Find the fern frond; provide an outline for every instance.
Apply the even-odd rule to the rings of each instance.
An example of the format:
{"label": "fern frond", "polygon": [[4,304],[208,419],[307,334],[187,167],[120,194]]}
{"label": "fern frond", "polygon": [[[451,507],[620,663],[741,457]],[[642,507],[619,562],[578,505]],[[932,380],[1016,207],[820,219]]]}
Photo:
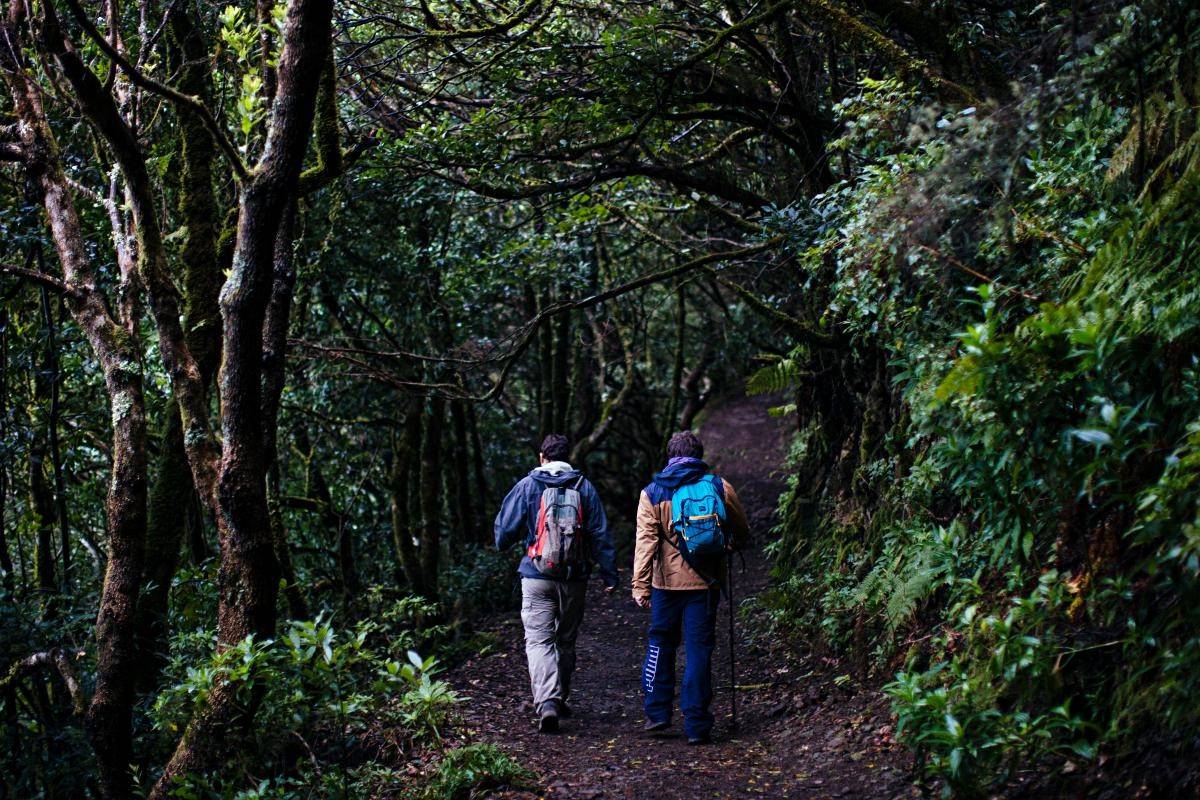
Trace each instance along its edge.
{"label": "fern frond", "polygon": [[747,380],[746,391],[748,395],[756,395],[774,393],[794,386],[800,379],[802,374],[800,366],[794,359],[784,358],[757,371]]}

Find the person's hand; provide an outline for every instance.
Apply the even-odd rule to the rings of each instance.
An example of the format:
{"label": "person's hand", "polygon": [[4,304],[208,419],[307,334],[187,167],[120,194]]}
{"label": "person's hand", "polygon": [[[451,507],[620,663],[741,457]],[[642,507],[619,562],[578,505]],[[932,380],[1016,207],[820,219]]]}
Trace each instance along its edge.
{"label": "person's hand", "polygon": [[650,598],[635,594],[634,593],[633,598],[635,603],[639,608],[646,609],[650,608]]}

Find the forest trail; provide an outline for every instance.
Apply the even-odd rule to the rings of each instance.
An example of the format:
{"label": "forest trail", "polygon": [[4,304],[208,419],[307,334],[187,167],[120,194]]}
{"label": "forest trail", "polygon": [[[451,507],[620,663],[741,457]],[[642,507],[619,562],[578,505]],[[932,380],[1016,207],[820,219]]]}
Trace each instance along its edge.
{"label": "forest trail", "polygon": [[[738,731],[730,731],[727,607],[722,604],[715,661],[715,743],[707,748],[689,747],[681,733],[678,712],[670,735],[654,737],[643,733],[639,671],[644,650],[647,615],[629,598],[627,566],[622,566],[622,583],[616,595],[605,597],[593,580],[578,645],[578,663],[571,704],[576,716],[563,722],[560,735],[541,735],[534,729],[519,614],[515,611],[495,616],[483,626],[501,643],[495,651],[467,661],[452,671],[448,679],[467,700],[462,706],[465,727],[471,739],[496,743],[541,777],[535,792],[511,790],[490,795],[511,798],[722,798],[745,797],[831,798],[897,798],[917,795],[907,773],[911,760],[895,742],[885,700],[874,690],[856,691],[849,681],[834,682],[838,666],[798,655],[780,642],[754,642],[747,622],[738,620]],[[745,572],[735,571],[735,599],[739,607],[762,591],[769,581],[769,568],[760,546],[768,539],[782,482],[786,426],[768,417],[769,398],[734,398],[712,411],[700,430],[711,465],[736,486],[751,518],[755,547],[747,554]]]}

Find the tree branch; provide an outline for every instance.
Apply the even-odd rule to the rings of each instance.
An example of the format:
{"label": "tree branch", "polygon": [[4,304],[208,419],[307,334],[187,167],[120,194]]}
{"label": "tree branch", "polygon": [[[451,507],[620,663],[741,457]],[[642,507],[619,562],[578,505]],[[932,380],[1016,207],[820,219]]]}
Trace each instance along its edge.
{"label": "tree branch", "polygon": [[186,107],[197,115],[223,151],[239,180],[248,178],[248,171],[236,147],[200,99],[183,93],[144,74],[120,54],[112,45],[95,27],[77,0],[65,0],[76,21],[107,57],[122,69],[134,84]]}
{"label": "tree branch", "polygon": [[80,293],[64,281],[56,277],[39,270],[8,264],[0,264],[0,272],[6,273],[25,278],[52,289],[63,296],[75,299],[80,299]]}
{"label": "tree branch", "polygon": [[[572,311],[590,308],[617,297],[715,263],[741,258],[766,251],[783,241],[781,237],[774,237],[756,244],[735,250],[710,253],[673,267],[653,272],[598,293],[575,300],[568,300],[547,306],[522,326],[515,345],[507,354],[494,360],[503,363],[500,374],[490,388],[480,394],[467,394],[460,385],[446,382],[430,383],[403,379],[374,365],[375,356],[397,357],[404,358],[416,355],[402,352],[377,353],[359,348],[328,348],[308,343],[302,343],[306,348],[318,351],[335,360],[350,364],[372,379],[403,391],[425,395],[436,393],[453,400],[476,403],[488,402],[495,398],[502,390],[513,367],[530,346],[540,325],[550,318]],[[420,360],[454,363],[454,359],[419,356]]]}
{"label": "tree branch", "polygon": [[76,714],[83,714],[86,704],[81,685],[75,675],[71,662],[72,658],[78,660],[85,655],[85,650],[66,650],[58,646],[46,651],[35,653],[14,663],[4,678],[0,680],[0,689],[6,688],[22,677],[40,668],[54,667],[61,677],[71,698],[73,708]]}

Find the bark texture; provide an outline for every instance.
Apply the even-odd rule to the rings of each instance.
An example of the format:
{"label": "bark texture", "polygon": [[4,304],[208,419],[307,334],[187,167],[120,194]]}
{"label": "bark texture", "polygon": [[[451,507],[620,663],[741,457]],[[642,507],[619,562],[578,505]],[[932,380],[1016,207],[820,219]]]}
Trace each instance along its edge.
{"label": "bark texture", "polygon": [[[231,272],[219,296],[223,326],[223,352],[219,380],[223,440],[217,486],[218,528],[221,548],[220,589],[217,626],[219,642],[226,647],[250,635],[266,638],[274,632],[280,570],[267,507],[265,472],[267,464],[263,446],[266,424],[263,402],[263,331],[274,280],[280,230],[295,193],[316,110],[317,87],[331,47],[332,0],[294,0],[289,6],[277,71],[276,92],[262,158],[240,190],[238,223]],[[226,685],[213,692],[204,710],[193,720],[149,797],[163,798],[178,775],[215,768],[226,749],[233,745],[234,723],[246,710],[237,705],[234,688]]]}
{"label": "bark texture", "polygon": [[418,591],[425,597],[437,600],[439,592],[438,575],[441,547],[441,519],[442,437],[446,402],[444,398],[434,396],[429,403],[429,411],[422,444],[420,497],[421,531],[419,554],[421,581]]}
{"label": "bark texture", "polygon": [[[28,176],[42,204],[61,268],[68,308],[86,338],[102,370],[112,416],[111,475],[105,509],[109,536],[109,556],[102,586],[96,625],[97,669],[95,688],[84,721],[98,764],[100,794],[107,798],[127,798],[133,789],[128,767],[132,760],[131,720],[137,664],[134,629],[146,525],[146,426],[140,350],[129,330],[136,330],[136,320],[114,318],[89,259],[82,226],[62,167],[57,145],[42,105],[42,97],[18,46],[0,47],[0,70],[12,99]],[[9,7],[1,32],[6,42],[25,43],[25,7],[14,1]]]}

